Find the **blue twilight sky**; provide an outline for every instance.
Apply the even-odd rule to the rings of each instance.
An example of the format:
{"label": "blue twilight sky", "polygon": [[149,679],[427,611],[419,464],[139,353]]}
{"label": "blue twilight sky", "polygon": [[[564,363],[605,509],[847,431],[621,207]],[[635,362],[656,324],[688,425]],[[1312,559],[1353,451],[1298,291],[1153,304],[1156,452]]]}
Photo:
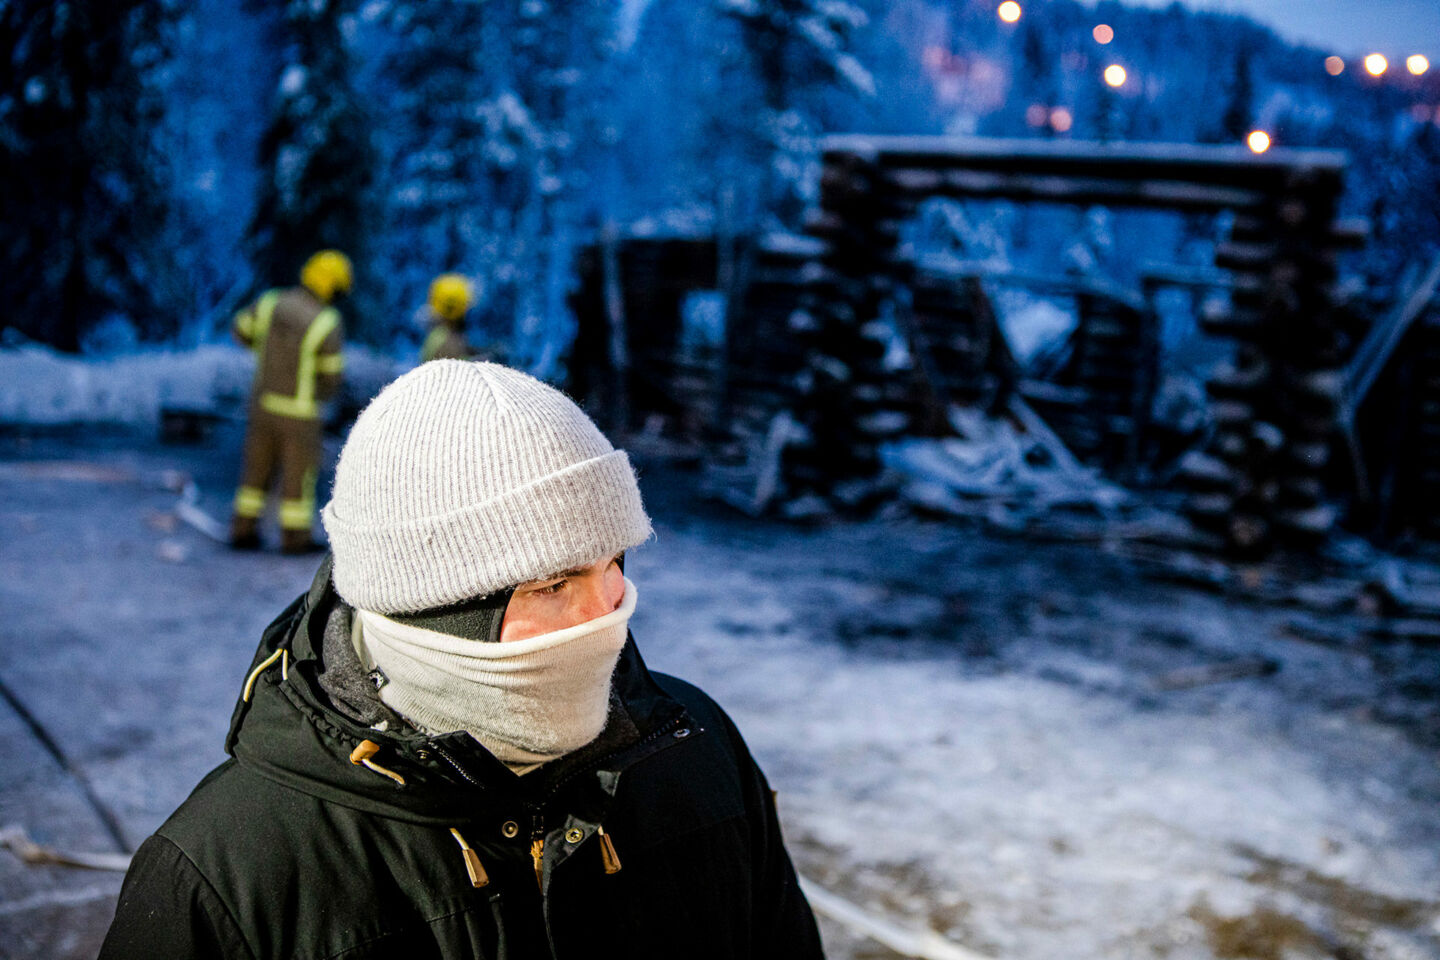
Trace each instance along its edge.
{"label": "blue twilight sky", "polygon": [[[1400,65],[1409,54],[1422,53],[1440,67],[1440,0],[1181,0],[1187,7],[1244,14],[1271,27],[1282,36],[1345,56],[1378,52],[1385,54],[1393,65]],[[1171,0],[1127,0],[1127,2],[1155,6],[1166,6]]]}

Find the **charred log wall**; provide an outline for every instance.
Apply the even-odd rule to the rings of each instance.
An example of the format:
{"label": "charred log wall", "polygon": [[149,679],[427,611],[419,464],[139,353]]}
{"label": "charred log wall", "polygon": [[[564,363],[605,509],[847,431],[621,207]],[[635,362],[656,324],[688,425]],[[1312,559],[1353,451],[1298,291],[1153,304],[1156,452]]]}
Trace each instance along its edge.
{"label": "charred log wall", "polygon": [[[1242,148],[954,140],[945,138],[832,137],[824,144],[820,206],[809,230],[827,243],[820,262],[845,277],[831,308],[820,313],[826,324],[821,350],[876,321],[878,298],[901,278],[893,256],[897,224],[928,197],[1002,197],[1020,200],[1209,211],[1236,210],[1236,232],[1216,260],[1235,275],[1236,291],[1227,314],[1207,318],[1207,331],[1236,340],[1238,363],[1212,384],[1218,430],[1212,452],[1184,476],[1195,488],[1191,512],[1197,524],[1215,531],[1234,549],[1259,550],[1278,540],[1309,540],[1328,531],[1337,517],[1325,501],[1324,471],[1334,444],[1334,395],[1345,342],[1337,327],[1333,294],[1336,255],[1345,238],[1333,222],[1344,169],[1344,155],[1320,151],[1276,151],[1258,158]],[[1090,300],[1078,369],[1097,399],[1095,446],[1127,442],[1131,460],[1150,389],[1126,366],[1146,362],[1154,344],[1136,329],[1140,319]],[[855,449],[883,439],[858,427],[836,424],[831,433],[849,432]],[[819,419],[852,416],[845,404],[820,406]],[[864,367],[850,373],[857,388],[869,387],[874,376]],[[873,458],[855,458],[856,470],[873,463]],[[818,359],[841,359],[833,349]]]}
{"label": "charred log wall", "polygon": [[1309,544],[1331,532],[1339,516],[1326,481],[1336,449],[1336,414],[1346,349],[1350,345],[1333,298],[1337,255],[1345,241],[1333,222],[1342,183],[1338,168],[1285,171],[1262,199],[1237,213],[1230,241],[1217,248],[1216,263],[1235,278],[1229,308],[1201,317],[1204,331],[1236,342],[1235,362],[1216,371],[1207,385],[1216,432],[1205,457],[1191,457],[1183,474],[1195,488],[1189,512],[1196,525],[1222,535],[1227,545],[1242,552],[1259,552],[1277,543]]}
{"label": "charred log wall", "polygon": [[[680,355],[683,303],[690,292],[717,287],[717,245],[712,238],[626,238],[582,247],[577,260],[577,286],[569,301],[578,326],[571,354],[566,387],[601,423],[624,432],[642,425],[648,415],[658,414],[679,422],[694,423],[695,392],[704,390],[704,372],[691,369]],[[617,370],[605,257],[614,257],[614,281],[619,285],[619,320],[623,330],[623,370]],[[623,405],[623,424],[617,415]]]}

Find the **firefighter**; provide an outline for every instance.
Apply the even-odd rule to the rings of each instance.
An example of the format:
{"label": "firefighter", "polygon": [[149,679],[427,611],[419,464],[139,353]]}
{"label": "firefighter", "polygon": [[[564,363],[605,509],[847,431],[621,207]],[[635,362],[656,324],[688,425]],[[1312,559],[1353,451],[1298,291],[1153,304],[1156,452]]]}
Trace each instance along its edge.
{"label": "firefighter", "polygon": [[475,355],[465,336],[464,329],[465,318],[474,301],[473,284],[466,278],[456,273],[447,273],[436,278],[430,285],[427,306],[428,319],[431,328],[422,346],[421,363],[439,359],[468,359]]}
{"label": "firefighter", "polygon": [[269,290],[236,315],[233,331],[237,339],[252,350],[256,358],[240,484],[235,496],[230,534],[231,545],[240,550],[260,547],[258,527],[272,479],[279,474],[281,552],[304,553],[318,548],[312,537],[316,476],[321,454],[321,405],[337,391],[343,369],[341,315],[332,302],[350,291],[353,271],[349,259],[337,250],[323,250],[309,257],[300,272],[300,286]]}

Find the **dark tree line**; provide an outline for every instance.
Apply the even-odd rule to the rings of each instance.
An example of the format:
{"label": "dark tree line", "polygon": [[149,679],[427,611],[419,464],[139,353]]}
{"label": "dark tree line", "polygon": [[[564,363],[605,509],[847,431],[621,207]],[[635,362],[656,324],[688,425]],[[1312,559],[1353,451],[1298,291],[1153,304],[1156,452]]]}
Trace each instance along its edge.
{"label": "dark tree line", "polygon": [[[256,288],[291,281],[301,260],[319,246],[340,246],[357,262],[356,300],[348,312],[361,336],[383,345],[401,336],[435,273],[458,270],[478,280],[485,334],[526,345],[517,360],[542,365],[563,336],[571,251],[606,223],[723,235],[800,226],[815,189],[815,139],[831,130],[1238,142],[1252,126],[1266,126],[1280,145],[1342,147],[1352,152],[1346,211],[1373,217],[1378,239],[1366,262],[1379,273],[1438,239],[1434,118],[1402,124],[1412,104],[1440,102],[1435,76],[1427,92],[1322,73],[1318,51],[1295,48],[1241,17],[1059,0],[1028,4],[1020,24],[1000,24],[993,5],[920,0],[654,0],[638,8],[607,0],[174,0],[5,0],[0,3],[0,173],[7,188],[0,194],[0,327],[73,351],[114,318],[151,341],[222,327],[226,312]],[[1134,80],[1113,91],[1097,79],[1106,62],[1122,62]],[[1100,47],[1089,32],[1100,19],[1115,27],[1115,43]],[[644,14],[625,26],[622,10]]]}
{"label": "dark tree line", "polygon": [[0,5],[0,50],[9,52],[0,81],[0,265],[0,327],[11,324],[27,337],[45,340],[64,350],[77,350],[85,332],[113,314],[128,316],[146,335],[163,336],[175,331],[177,292],[164,266],[161,237],[168,214],[164,161],[154,135],[164,107],[153,85],[154,75],[166,59],[172,11],[167,4],[142,0],[90,3],[61,0],[14,0]]}
{"label": "dark tree line", "polygon": [[251,1],[257,15],[274,18],[269,26],[278,69],[273,117],[261,141],[258,160],[261,171],[259,191],[247,233],[251,261],[260,285],[292,281],[305,259],[319,248],[343,249],[362,272],[368,265],[369,199],[375,175],[375,152],[370,142],[371,119],[362,110],[352,83],[351,57],[341,36],[341,19],[350,14],[353,0],[330,0],[324,3],[296,0],[278,4]]}

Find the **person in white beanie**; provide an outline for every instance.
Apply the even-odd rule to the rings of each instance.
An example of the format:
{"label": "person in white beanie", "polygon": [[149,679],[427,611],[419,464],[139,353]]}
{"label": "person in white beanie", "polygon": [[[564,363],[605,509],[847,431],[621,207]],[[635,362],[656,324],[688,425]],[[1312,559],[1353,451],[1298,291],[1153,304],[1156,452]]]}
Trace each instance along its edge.
{"label": "person in white beanie", "polygon": [[392,382],[362,413],[342,450],[331,499],[321,514],[332,549],[311,587],[266,630],[240,693],[226,747],[230,755],[135,854],[101,958],[202,956],[259,958],[820,957],[819,934],[780,836],[772,793],[732,722],[702,690],[646,668],[627,628],[639,591],[623,574],[623,553],[650,538],[651,528],[630,463],[567,396],[518,371],[488,363],[437,359]]}

